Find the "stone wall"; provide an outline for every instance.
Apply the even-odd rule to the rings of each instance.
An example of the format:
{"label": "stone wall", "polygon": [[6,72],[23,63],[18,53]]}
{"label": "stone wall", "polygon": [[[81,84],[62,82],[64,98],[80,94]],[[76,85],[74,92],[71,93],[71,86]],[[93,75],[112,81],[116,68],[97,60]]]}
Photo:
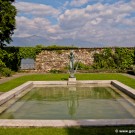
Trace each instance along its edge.
{"label": "stone wall", "polygon": [[[69,60],[70,50],[57,50],[49,51],[45,50],[43,51],[39,54],[36,56],[36,60],[35,67],[36,71],[43,72],[49,72],[51,70],[62,70],[69,66]],[[102,51],[102,49],[75,49],[74,51],[75,59],[78,63],[78,61],[86,65],[92,65],[93,61],[93,55],[96,51],[96,53]]]}

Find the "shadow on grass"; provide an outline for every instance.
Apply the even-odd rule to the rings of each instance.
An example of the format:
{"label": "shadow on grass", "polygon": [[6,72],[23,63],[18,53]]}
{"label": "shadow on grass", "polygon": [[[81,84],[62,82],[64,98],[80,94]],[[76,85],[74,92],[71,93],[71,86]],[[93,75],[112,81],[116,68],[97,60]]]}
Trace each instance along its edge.
{"label": "shadow on grass", "polygon": [[[123,135],[121,134],[127,135],[131,134],[131,132],[134,134],[133,132],[135,131],[135,126],[130,126],[120,127],[116,127],[112,126],[114,127],[82,127],[70,128],[66,128],[67,132],[67,135],[116,135],[120,134]],[[122,133],[122,131],[124,132],[125,130],[125,133]]]}
{"label": "shadow on grass", "polygon": [[69,79],[67,78],[61,78],[61,80],[63,80],[67,81]]}
{"label": "shadow on grass", "polygon": [[127,71],[127,73],[131,75],[135,75],[135,73],[131,70],[132,71]]}

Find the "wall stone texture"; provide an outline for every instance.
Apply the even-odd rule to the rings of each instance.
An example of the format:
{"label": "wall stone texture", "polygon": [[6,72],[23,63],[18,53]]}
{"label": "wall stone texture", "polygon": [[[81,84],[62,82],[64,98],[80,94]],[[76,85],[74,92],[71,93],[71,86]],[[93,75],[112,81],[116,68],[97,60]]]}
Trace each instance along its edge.
{"label": "wall stone texture", "polygon": [[[70,50],[55,50],[47,51],[49,50],[45,50],[43,51],[36,56],[35,69],[36,71],[41,72],[50,72],[50,70],[62,70],[66,69],[66,66],[67,68],[69,64],[69,60]],[[88,66],[92,65],[93,63],[94,58],[93,57],[94,53],[98,53],[102,51],[104,49],[87,49],[81,48],[83,49],[74,49],[75,61],[75,62],[79,62],[78,61]]]}

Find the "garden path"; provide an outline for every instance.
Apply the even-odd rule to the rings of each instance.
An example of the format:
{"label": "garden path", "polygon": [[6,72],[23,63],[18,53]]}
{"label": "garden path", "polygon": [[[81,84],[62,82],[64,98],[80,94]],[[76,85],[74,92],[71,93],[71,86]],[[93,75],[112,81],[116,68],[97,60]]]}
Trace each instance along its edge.
{"label": "garden path", "polygon": [[135,79],[135,75],[133,75],[124,73],[122,74],[131,78]]}

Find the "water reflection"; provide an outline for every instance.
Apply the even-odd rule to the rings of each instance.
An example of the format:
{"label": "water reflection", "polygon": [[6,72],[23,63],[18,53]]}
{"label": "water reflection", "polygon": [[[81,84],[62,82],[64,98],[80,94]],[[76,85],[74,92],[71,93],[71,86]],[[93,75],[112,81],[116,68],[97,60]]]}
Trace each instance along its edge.
{"label": "water reflection", "polygon": [[3,113],[0,116],[0,118],[9,119],[62,119],[107,119],[134,118],[135,116],[135,108],[130,104],[120,95],[116,92],[110,87],[79,87],[53,87],[49,86],[51,87],[35,88],[34,88],[27,94],[19,100]]}
{"label": "water reflection", "polygon": [[69,113],[69,114],[72,118],[76,113],[77,109],[79,106],[79,99],[78,95],[76,91],[76,87],[69,87],[68,97],[67,104],[68,109]]}

